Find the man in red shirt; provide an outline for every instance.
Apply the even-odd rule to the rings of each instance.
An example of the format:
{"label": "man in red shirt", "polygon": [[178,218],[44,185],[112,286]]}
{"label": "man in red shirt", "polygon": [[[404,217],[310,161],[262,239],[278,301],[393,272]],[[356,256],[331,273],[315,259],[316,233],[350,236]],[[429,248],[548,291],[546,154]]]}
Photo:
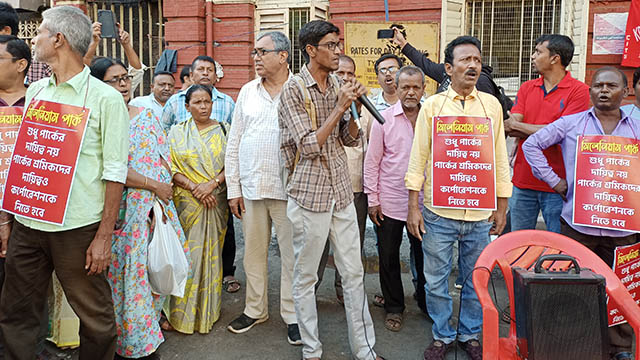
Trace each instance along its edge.
{"label": "man in red shirt", "polygon": [[[589,106],[589,86],[573,78],[566,68],[571,62],[574,51],[574,44],[568,36],[554,34],[540,36],[536,41],[535,50],[531,56],[533,66],[541,76],[536,79],[525,82],[520,88],[509,118],[505,120],[504,127],[508,135],[518,138],[517,151],[514,165],[512,182],[514,186],[512,196],[509,202],[511,218],[511,230],[535,229],[539,212],[541,211],[548,231],[559,233],[561,229],[560,220],[563,198],[545,183],[534,177],[522,151],[522,144],[526,138],[561,117],[587,110]],[[565,170],[560,146],[556,145],[544,151],[547,160],[555,172],[564,178]]]}

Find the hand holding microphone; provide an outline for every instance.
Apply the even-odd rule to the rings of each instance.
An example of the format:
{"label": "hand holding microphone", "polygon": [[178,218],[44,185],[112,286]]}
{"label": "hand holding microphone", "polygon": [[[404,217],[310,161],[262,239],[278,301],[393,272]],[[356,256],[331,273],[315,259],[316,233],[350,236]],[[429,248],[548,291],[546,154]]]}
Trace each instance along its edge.
{"label": "hand holding microphone", "polygon": [[343,109],[348,110],[352,103],[357,99],[374,117],[380,124],[384,124],[385,120],[366,96],[367,90],[364,86],[355,79],[350,82],[345,82],[340,90],[338,98],[338,103]]}

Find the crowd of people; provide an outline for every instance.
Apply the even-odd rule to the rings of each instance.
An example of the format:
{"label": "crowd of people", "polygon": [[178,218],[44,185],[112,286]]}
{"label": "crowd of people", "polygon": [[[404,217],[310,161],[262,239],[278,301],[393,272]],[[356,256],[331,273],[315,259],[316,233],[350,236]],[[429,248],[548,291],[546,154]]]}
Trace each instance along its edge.
{"label": "crowd of people", "polygon": [[[401,276],[400,249],[405,230],[408,238],[416,306],[432,320],[432,341],[423,352],[424,360],[441,360],[456,344],[474,360],[482,360],[482,312],[471,279],[476,260],[493,235],[536,227],[540,211],[548,231],[564,234],[586,245],[611,266],[615,247],[638,242],[634,232],[581,226],[572,223],[577,136],[584,135],[612,135],[636,139],[640,131],[640,69],[635,71],[632,84],[638,103],[620,107],[629,90],[626,75],[614,67],[603,67],[594,73],[589,87],[566,71],[575,51],[570,37],[551,33],[538,37],[531,61],[540,78],[525,82],[512,103],[493,81],[491,68],[483,64],[479,39],[462,35],[446,45],[443,64],[434,63],[405,40],[402,30],[395,27],[393,41],[414,65],[405,65],[399,56],[386,53],[375,62],[374,69],[381,91],[370,101],[385,121],[383,125],[357,99],[369,92],[356,78],[356,62],[342,53],[339,28],[327,21],[314,20],[302,26],[297,40],[277,31],[260,34],[251,53],[257,77],[244,85],[235,101],[214,87],[218,79],[215,59],[201,54],[177,76],[183,86],[178,91],[173,72],[154,71],[150,95],[131,98],[148,68],[139,60],[127,32],[119,28],[119,39],[127,61],[94,55],[101,40],[101,27],[74,6],[59,6],[46,10],[31,48],[17,37],[18,17],[10,5],[0,2],[0,106],[29,106],[39,99],[91,109],[62,226],[0,212],[0,350],[6,359],[48,358],[42,344],[47,336],[60,346],[79,345],[80,359],[154,358],[166,331],[209,333],[222,312],[222,291],[237,292],[242,284],[234,277],[235,241],[233,217],[241,220],[244,240],[245,308],[226,328],[239,335],[268,320],[268,251],[274,227],[280,254],[280,315],[287,327],[287,342],[301,347],[303,359],[320,359],[323,354],[315,295],[332,251],[336,268],[334,283],[337,301],[344,306],[350,348],[354,359],[383,359],[375,350],[375,334],[364,285],[362,254],[367,216],[373,224],[377,238],[380,290],[371,301],[385,310],[384,328],[392,332],[402,331],[406,302]],[[433,206],[434,120],[445,117],[481,117],[490,123],[495,185],[495,210]],[[158,295],[152,291],[147,264],[149,240],[158,221],[171,223],[190,266],[183,297]],[[612,360],[631,360],[633,332],[628,324],[609,327]],[[452,325],[452,292],[448,285],[457,244],[461,310],[457,326]],[[291,41],[297,41],[306,63],[296,75],[290,71]],[[435,94],[425,94],[425,75],[440,84]],[[77,317],[80,327],[64,328],[62,316]],[[516,139],[513,151],[507,150],[507,136]],[[153,215],[156,202],[162,204],[162,216]]]}

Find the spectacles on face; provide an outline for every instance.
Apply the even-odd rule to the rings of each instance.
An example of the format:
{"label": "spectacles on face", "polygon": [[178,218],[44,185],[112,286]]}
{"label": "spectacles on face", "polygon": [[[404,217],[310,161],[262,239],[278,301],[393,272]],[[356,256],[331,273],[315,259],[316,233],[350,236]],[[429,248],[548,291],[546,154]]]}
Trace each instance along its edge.
{"label": "spectacles on face", "polygon": [[378,72],[384,75],[389,74],[395,73],[398,69],[398,67],[396,66],[391,66],[389,67],[384,68],[380,68],[379,67]]}
{"label": "spectacles on face", "polygon": [[343,46],[342,43],[338,42],[326,42],[328,43],[319,44],[315,44],[316,47],[325,46],[326,46],[329,51],[333,51],[337,48],[336,47],[340,49],[341,50],[343,50]]}
{"label": "spectacles on face", "polygon": [[126,75],[119,77],[115,77],[109,80],[105,80],[105,82],[106,82],[113,85],[117,84],[123,81],[126,83],[130,82],[132,80],[133,76],[131,75]]}
{"label": "spectacles on face", "polygon": [[9,60],[14,61],[19,60],[18,58],[14,57],[4,57],[0,56],[0,60]]}
{"label": "spectacles on face", "polygon": [[278,52],[281,50],[269,49],[253,49],[250,53],[251,56],[254,57],[257,55],[259,57],[261,57],[268,53],[274,52]]}

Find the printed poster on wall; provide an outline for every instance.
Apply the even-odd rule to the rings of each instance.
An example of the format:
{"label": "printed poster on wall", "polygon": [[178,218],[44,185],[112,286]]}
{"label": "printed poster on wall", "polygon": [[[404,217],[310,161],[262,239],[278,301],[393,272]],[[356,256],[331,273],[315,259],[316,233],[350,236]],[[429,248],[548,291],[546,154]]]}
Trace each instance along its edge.
{"label": "printed poster on wall", "polygon": [[25,112],[15,145],[8,174],[2,208],[7,212],[36,220],[59,225],[63,224],[78,157],[85,131],[90,110],[75,106],[40,100],[33,101]]}
{"label": "printed poster on wall", "polygon": [[625,43],[625,32],[628,13],[605,13],[603,14],[594,14],[592,53],[594,55],[600,55],[623,54]]}
{"label": "printed poster on wall", "polygon": [[23,111],[23,107],[19,106],[14,107],[10,106],[5,107],[0,107],[0,204],[5,190],[5,183],[7,178],[9,166],[11,162],[11,158],[22,118]]}
{"label": "printed poster on wall", "polygon": [[616,230],[640,231],[640,217],[636,213],[640,199],[640,166],[640,141],[624,137],[601,135],[594,136],[580,136],[577,142],[574,186],[573,223],[578,225]]}
{"label": "printed poster on wall", "polygon": [[496,192],[494,145],[492,125],[490,118],[465,116],[438,116],[433,118],[432,131],[432,165],[431,169],[432,189],[432,205],[435,207],[482,210],[495,210],[497,205]]}
{"label": "printed poster on wall", "polygon": [[[413,46],[424,54],[431,60],[437,63],[439,62],[439,33],[440,27],[439,23],[407,21],[401,22],[346,22],[345,23],[345,46],[344,53],[354,59],[356,66],[356,79],[371,91],[370,96],[377,95],[381,90],[374,67],[375,61],[383,55],[391,52],[403,59],[405,66],[413,63],[403,55],[400,48],[392,43],[391,39],[377,39],[377,31],[383,29],[389,29],[392,24],[404,25],[406,32],[406,40]],[[434,94],[437,88],[437,83],[426,76],[425,94]]]}
{"label": "printed poster on wall", "polygon": [[622,66],[632,67],[636,67],[640,66],[640,0],[632,0],[626,24],[625,39],[623,53],[623,57],[621,63]]}

